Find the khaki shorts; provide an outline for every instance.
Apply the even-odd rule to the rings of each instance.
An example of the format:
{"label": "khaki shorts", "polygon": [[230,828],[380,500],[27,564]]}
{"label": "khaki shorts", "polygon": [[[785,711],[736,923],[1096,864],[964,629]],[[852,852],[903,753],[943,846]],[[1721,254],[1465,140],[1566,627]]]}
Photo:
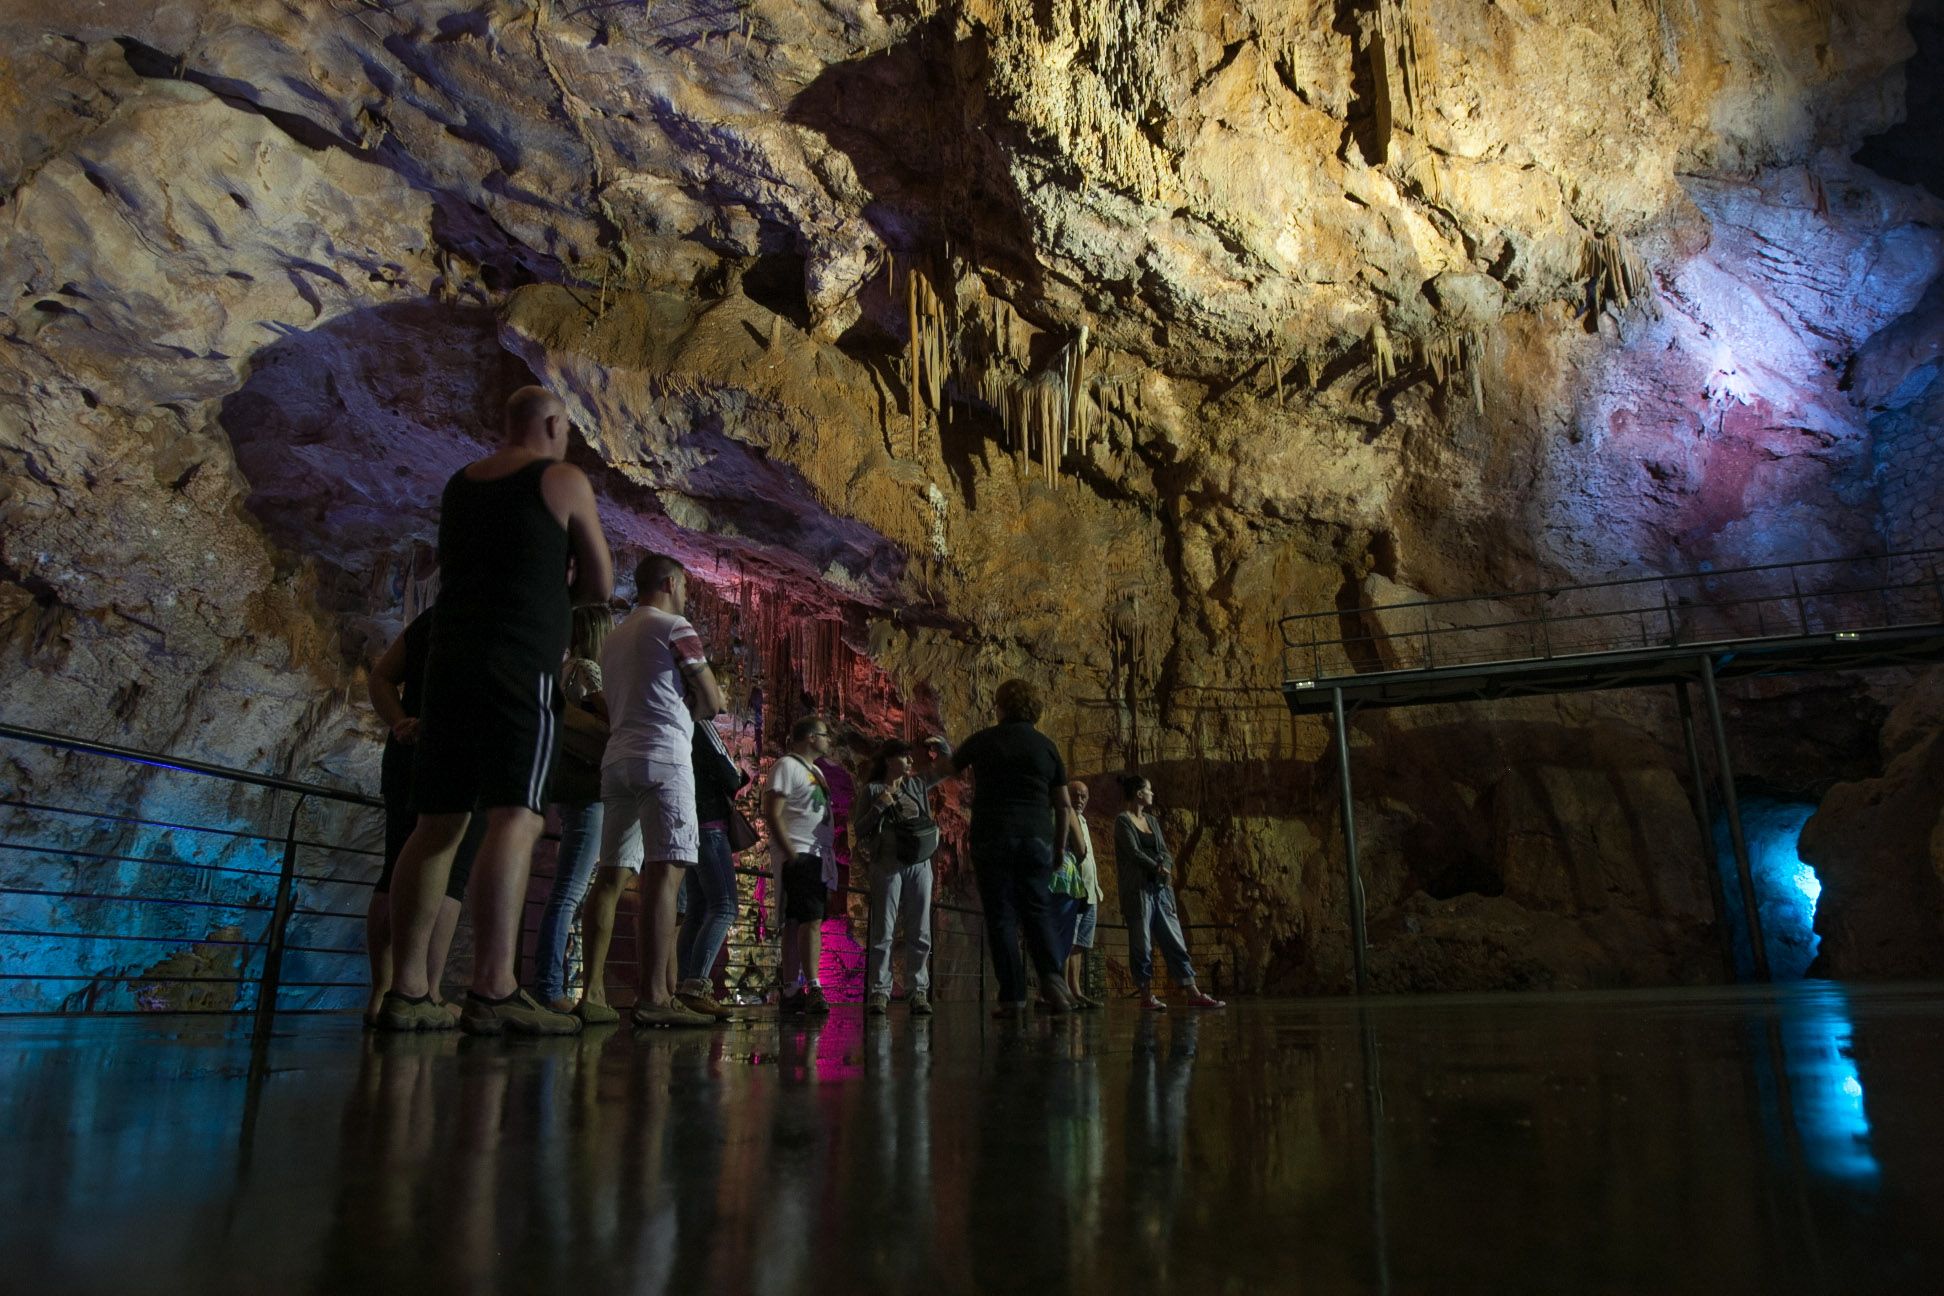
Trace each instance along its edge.
{"label": "khaki shorts", "polygon": [[699,829],[692,764],[629,759],[603,766],[601,784],[603,812],[600,866],[639,872],[645,860],[691,866],[699,861]]}

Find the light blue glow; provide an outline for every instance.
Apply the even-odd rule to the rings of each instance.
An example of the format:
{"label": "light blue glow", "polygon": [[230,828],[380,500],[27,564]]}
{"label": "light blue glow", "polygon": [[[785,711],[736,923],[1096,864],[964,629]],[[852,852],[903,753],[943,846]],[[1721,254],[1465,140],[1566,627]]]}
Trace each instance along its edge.
{"label": "light blue glow", "polygon": [[1807,1168],[1814,1173],[1845,1180],[1855,1186],[1872,1186],[1882,1172],[1871,1146],[1871,1125],[1865,1106],[1865,1092],[1854,1056],[1853,1026],[1842,990],[1832,986],[1816,991],[1801,1013],[1784,1016],[1784,1040],[1796,1123]]}
{"label": "light blue glow", "polygon": [[[1823,885],[1811,866],[1797,854],[1802,829],[1814,813],[1813,805],[1754,795],[1742,800],[1744,832],[1771,977],[1780,982],[1804,978],[1818,951],[1820,942],[1813,929]],[[1741,980],[1754,979],[1753,959],[1748,947],[1739,880],[1724,816],[1717,820],[1716,840],[1736,964]]]}

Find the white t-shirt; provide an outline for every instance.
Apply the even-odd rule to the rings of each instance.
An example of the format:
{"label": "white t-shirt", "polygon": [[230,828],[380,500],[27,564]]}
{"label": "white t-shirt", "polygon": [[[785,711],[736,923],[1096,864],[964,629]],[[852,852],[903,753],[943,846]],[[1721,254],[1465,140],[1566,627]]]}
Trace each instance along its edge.
{"label": "white t-shirt", "polygon": [[798,854],[815,853],[823,859],[826,885],[836,885],[834,834],[830,819],[828,791],[819,776],[814,776],[805,761],[786,754],[776,761],[766,785],[766,790],[782,797],[776,814],[786,837],[780,842],[772,838],[770,845],[773,860],[779,865]]}
{"label": "white t-shirt", "polygon": [[604,767],[626,760],[650,760],[687,766],[690,762],[694,720],[688,699],[686,677],[706,668],[706,654],[698,635],[687,619],[646,605],[638,607],[610,633],[601,651],[601,677],[610,718],[610,734],[602,761]]}

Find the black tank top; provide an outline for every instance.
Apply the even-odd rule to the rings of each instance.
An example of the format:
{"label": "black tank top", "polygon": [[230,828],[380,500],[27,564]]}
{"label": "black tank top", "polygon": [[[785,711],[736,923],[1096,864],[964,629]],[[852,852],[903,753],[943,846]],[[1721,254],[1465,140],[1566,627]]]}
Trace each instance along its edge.
{"label": "black tank top", "polygon": [[539,481],[553,460],[540,459],[503,477],[485,481],[471,480],[462,469],[450,479],[443,493],[439,528],[440,588],[432,637],[432,656],[441,669],[490,666],[522,673],[559,671],[570,635],[571,602],[566,580],[569,551],[567,532],[545,503]]}

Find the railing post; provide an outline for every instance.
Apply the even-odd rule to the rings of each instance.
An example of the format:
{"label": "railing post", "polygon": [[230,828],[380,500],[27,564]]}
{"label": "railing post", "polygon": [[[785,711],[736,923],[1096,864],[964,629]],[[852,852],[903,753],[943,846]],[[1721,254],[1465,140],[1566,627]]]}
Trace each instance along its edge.
{"label": "railing post", "polygon": [[1669,646],[1674,646],[1679,642],[1679,638],[1674,615],[1665,580],[1659,582],[1662,597],[1663,609],[1667,630],[1667,638],[1665,642]]}
{"label": "railing post", "polygon": [[978,955],[978,1001],[983,1005],[987,998],[986,975],[987,942],[986,917],[982,911],[979,917],[981,926],[977,941]]}
{"label": "railing post", "polygon": [[298,849],[297,836],[298,818],[308,794],[300,794],[289,815],[280,871],[277,894],[266,935],[265,958],[254,1019],[253,1036],[260,1040],[268,1038],[273,1025],[281,979],[281,965],[287,938],[287,927],[294,904],[294,876]]}
{"label": "railing post", "polygon": [[1679,716],[1695,801],[1695,808],[1709,888],[1721,944],[1721,951],[1730,981],[1735,979],[1731,925],[1728,918],[1725,895],[1713,833],[1704,773],[1701,761],[1688,689],[1686,683],[1676,683],[1675,688]]}
{"label": "railing post", "polygon": [[1346,860],[1356,990],[1360,995],[1367,987],[1365,897],[1360,873],[1343,693],[1341,686],[1332,689]]}
{"label": "railing post", "polygon": [[1727,818],[1743,903],[1745,924],[1751,942],[1754,967],[1759,980],[1767,983],[1771,978],[1748,851],[1739,808],[1725,732],[1721,716],[1712,657],[1704,654],[1699,659],[1701,681],[1713,733],[1720,792]]}
{"label": "railing post", "polygon": [[1424,654],[1424,670],[1432,670],[1431,633],[1429,622],[1429,613],[1427,608],[1424,614],[1422,631]]}
{"label": "railing post", "polygon": [[1792,588],[1798,616],[1799,634],[1806,637],[1809,633],[1806,614],[1806,604],[1799,584],[1799,572],[1792,567],[1791,572]]}
{"label": "railing post", "polygon": [[1538,620],[1542,638],[1543,650],[1543,656],[1550,661],[1553,656],[1546,605],[1543,600],[1550,597],[1550,591],[1540,593],[1541,600],[1538,611]]}

